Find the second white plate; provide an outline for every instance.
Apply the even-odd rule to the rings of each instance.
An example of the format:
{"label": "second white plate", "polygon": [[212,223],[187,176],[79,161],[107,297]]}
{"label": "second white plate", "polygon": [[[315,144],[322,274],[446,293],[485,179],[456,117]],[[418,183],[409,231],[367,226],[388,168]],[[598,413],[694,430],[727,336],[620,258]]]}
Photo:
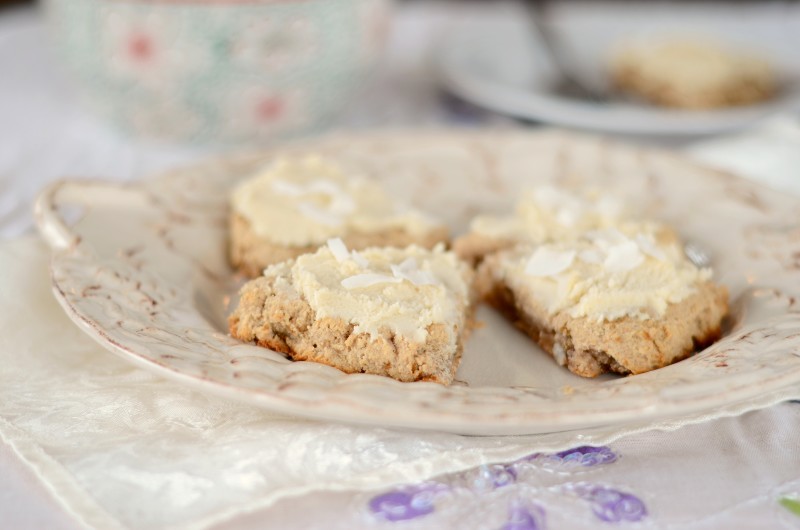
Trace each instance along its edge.
{"label": "second white plate", "polygon": [[[796,32],[787,40],[774,35],[771,40],[752,45],[775,60],[784,81],[784,90],[771,102],[743,107],[708,111],[682,111],[623,101],[595,103],[566,98],[553,93],[549,87],[553,74],[547,59],[537,47],[529,25],[522,18],[510,19],[493,19],[461,23],[454,28],[437,51],[437,65],[441,82],[452,93],[479,106],[518,118],[581,129],[632,135],[640,134],[674,136],[714,134],[741,128],[778,113],[800,110],[800,68],[793,50],[800,46],[800,38]],[[632,13],[620,13],[620,21],[607,18],[592,24],[582,24],[577,20],[571,30],[561,31],[564,36],[577,35],[563,43],[585,82],[597,87],[607,85],[604,71],[616,39],[625,28],[643,27]],[[725,32],[735,31],[710,19],[703,34],[711,33],[724,42],[741,40],[741,34],[755,34],[747,28],[728,39]],[[677,31],[652,27],[656,18],[646,19],[650,33]]]}

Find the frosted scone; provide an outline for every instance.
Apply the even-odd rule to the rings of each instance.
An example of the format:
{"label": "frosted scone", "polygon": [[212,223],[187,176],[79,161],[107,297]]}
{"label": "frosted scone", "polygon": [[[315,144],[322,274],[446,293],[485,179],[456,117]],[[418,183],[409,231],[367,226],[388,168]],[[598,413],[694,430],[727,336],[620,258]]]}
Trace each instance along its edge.
{"label": "frosted scone", "polygon": [[228,320],[232,337],[288,354],[292,359],[323,363],[349,373],[367,373],[388,376],[401,381],[433,381],[450,385],[458,366],[471,312],[472,270],[441,245],[431,250],[415,246],[404,248],[369,248],[360,252],[348,250],[340,239],[333,239],[314,253],[268,267],[261,277],[250,281],[242,288],[239,305]]}
{"label": "frosted scone", "polygon": [[474,264],[478,263],[487,255],[520,243],[537,244],[559,240],[572,240],[589,230],[614,226],[619,222],[625,212],[622,204],[618,199],[595,190],[588,190],[578,193],[551,186],[540,186],[529,191],[518,201],[512,214],[504,216],[482,215],[472,219],[469,232],[454,241],[453,250],[463,259]]}
{"label": "frosted scone", "polygon": [[727,290],[711,281],[711,269],[698,269],[684,255],[676,237],[659,225],[627,223],[618,228],[590,232],[578,240],[534,246],[520,246],[487,257],[478,270],[477,287],[482,296],[511,319],[559,363],[578,375],[592,377],[607,372],[638,374],[666,366],[690,355],[719,338],[722,319],[727,312]]}
{"label": "frosted scone", "polygon": [[331,237],[341,237],[349,247],[358,249],[374,246],[390,246],[403,247],[414,244],[429,248],[447,238],[448,233],[445,227],[419,212],[409,211],[402,212],[377,183],[349,175],[336,164],[316,156],[301,158],[280,160],[234,190],[231,200],[232,212],[230,222],[230,260],[235,267],[251,277],[259,276],[267,265],[284,261],[314,251]]}
{"label": "frosted scone", "polygon": [[613,81],[620,89],[662,106],[691,109],[709,109],[749,104],[769,99],[776,93],[777,87],[776,75],[769,63],[759,58],[723,48],[711,42],[684,40],[673,40],[660,42],[633,44],[621,49],[612,60],[611,72]]}

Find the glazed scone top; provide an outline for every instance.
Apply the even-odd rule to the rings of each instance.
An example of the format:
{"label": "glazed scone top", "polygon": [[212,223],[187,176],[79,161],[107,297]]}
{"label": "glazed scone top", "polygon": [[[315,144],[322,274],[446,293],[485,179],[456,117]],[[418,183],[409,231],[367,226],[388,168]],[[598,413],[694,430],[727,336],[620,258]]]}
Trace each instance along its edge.
{"label": "glazed scone top", "polygon": [[[430,251],[413,245],[404,249],[394,248],[371,248],[360,251],[349,251],[339,239],[333,239],[315,253],[302,255],[293,262],[286,262],[268,267],[263,274],[275,277],[276,286],[284,295],[303,298],[315,312],[318,318],[340,318],[354,325],[356,334],[365,332],[375,337],[385,328],[412,341],[422,343],[427,339],[427,326],[437,323],[457,324],[462,327],[470,290],[471,270],[451,252],[445,251],[442,244]],[[457,340],[454,333],[451,341]]]}
{"label": "glazed scone top", "polygon": [[573,239],[588,230],[609,227],[617,224],[625,212],[621,200],[594,190],[585,191],[581,194],[550,186],[540,186],[526,193],[517,203],[513,215],[507,216],[482,215],[473,219],[470,227],[472,232],[494,238],[507,239],[520,242],[541,243],[556,240]]}
{"label": "glazed scone top", "polygon": [[676,237],[662,226],[654,223],[625,223],[616,228],[591,231],[575,241],[553,243],[533,247],[521,246],[499,255],[494,273],[515,291],[542,304],[549,314],[564,312],[574,318],[585,317],[595,321],[614,320],[627,316],[641,319],[656,318],[664,314],[669,304],[680,302],[695,292],[697,284],[711,279],[711,269],[699,269],[686,258]]}
{"label": "glazed scone top", "polygon": [[413,211],[401,212],[379,185],[366,179],[348,175],[339,165],[318,156],[311,155],[300,158],[280,159],[257,175],[238,186],[231,197],[234,211],[248,220],[256,234],[274,243],[289,246],[319,245],[330,238],[342,235],[350,231],[375,232],[393,228],[401,228],[411,233],[423,233],[437,225],[423,214]]}

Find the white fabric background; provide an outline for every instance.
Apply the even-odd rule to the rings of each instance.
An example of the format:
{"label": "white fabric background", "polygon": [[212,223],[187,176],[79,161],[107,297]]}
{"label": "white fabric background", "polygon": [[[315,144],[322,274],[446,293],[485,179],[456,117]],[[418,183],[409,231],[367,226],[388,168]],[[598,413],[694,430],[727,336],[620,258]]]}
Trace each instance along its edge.
{"label": "white fabric background", "polygon": [[[338,426],[277,417],[180,388],[131,367],[103,351],[72,326],[49,295],[46,270],[47,250],[31,238],[0,245],[0,428],[7,446],[0,454],[0,528],[73,528],[77,526],[150,528],[218,525],[225,528],[432,528],[448,526],[499,528],[508,517],[508,507],[519,503],[544,509],[547,528],[595,527],[599,522],[583,502],[567,495],[564,488],[582,481],[605,485],[636,495],[649,513],[637,526],[653,527],[738,528],[800,526],[800,521],[777,503],[782,496],[800,495],[800,455],[797,450],[800,404],[788,403],[738,417],[683,427],[677,431],[636,434],[609,444],[618,461],[586,468],[521,466],[516,482],[500,488],[486,486],[494,467],[468,469],[478,463],[505,461],[533,452],[542,441],[534,438],[479,439]],[[202,156],[202,152],[136,143],[119,137],[73,106],[70,92],[47,55],[40,21],[29,12],[0,18],[0,234],[10,237],[29,230],[28,203],[42,183],[68,174],[128,180]],[[347,116],[351,126],[425,124],[485,117],[450,113],[439,102],[422,58],[450,13],[428,3],[400,14],[388,65],[369,96]],[[787,119],[744,134],[690,147],[694,156],[789,191],[800,191],[800,135],[796,119]],[[434,499],[434,512],[404,523],[379,522],[368,512],[369,499],[405,482],[415,482],[456,468],[468,470],[436,479],[447,491]],[[72,516],[53,509],[52,497]],[[37,473],[44,485],[32,482]]]}

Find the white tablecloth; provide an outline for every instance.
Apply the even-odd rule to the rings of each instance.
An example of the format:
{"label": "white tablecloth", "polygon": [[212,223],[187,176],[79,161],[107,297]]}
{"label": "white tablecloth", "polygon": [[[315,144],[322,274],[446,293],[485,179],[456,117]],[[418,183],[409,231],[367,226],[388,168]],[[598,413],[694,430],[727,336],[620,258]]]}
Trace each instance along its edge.
{"label": "white tablecloth", "polygon": [[[792,511],[800,497],[800,453],[796,441],[800,433],[800,403],[786,403],[761,411],[682,428],[673,432],[653,432],[627,437],[599,449],[577,448],[561,453],[533,454],[519,461],[489,465],[438,476],[432,470],[429,481],[390,485],[358,491],[308,491],[298,496],[282,496],[266,507],[219,520],[219,528],[433,528],[451,526],[471,528],[593,528],[599,524],[667,528],[742,528],[800,526],[800,516]],[[35,14],[26,11],[0,16],[0,234],[8,239],[31,230],[28,203],[43,183],[68,174],[128,180],[203,156],[201,151],[138,143],[116,135],[74,106],[70,91],[47,54],[41,25]],[[429,124],[482,119],[505,124],[505,119],[458,111],[442,103],[426,69],[425,52],[451,15],[441,4],[413,4],[399,15],[386,69],[376,81],[373,95],[345,118],[349,126]],[[110,514],[95,526],[123,524],[144,528],[134,515],[121,516],[120,505],[138,506],[136,497],[105,499],[91,483],[74,495],[66,494],[53,468],[45,474],[35,464],[40,447],[24,447],[25,433],[0,445],[0,528],[76,528],[81,523],[72,513],[87,513],[77,502],[86,491],[88,502],[98,502]],[[788,118],[732,138],[717,139],[689,147],[689,152],[707,162],[735,170],[776,187],[800,193],[800,133],[796,121]],[[7,281],[0,297],[4,317],[29,306],[13,301],[21,295],[9,283],[45,282],[46,250],[30,238],[3,243],[0,252]],[[7,363],[36,349],[30,344],[27,352],[18,349],[23,342],[0,338],[0,358]],[[32,309],[58,311],[51,299]],[[98,350],[86,339],[85,348]]]}

